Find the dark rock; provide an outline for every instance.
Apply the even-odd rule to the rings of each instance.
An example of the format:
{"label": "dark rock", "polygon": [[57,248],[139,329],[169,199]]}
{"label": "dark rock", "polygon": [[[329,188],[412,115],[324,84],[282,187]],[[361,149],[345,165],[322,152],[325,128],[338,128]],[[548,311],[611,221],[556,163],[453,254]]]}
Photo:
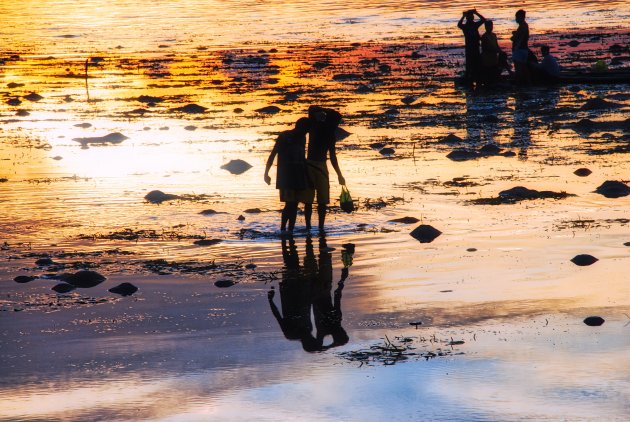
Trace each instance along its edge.
{"label": "dark rock", "polygon": [[377,142],[369,144],[369,147],[373,149],[379,149],[379,150],[383,148],[387,144],[380,142]]}
{"label": "dark rock", "polygon": [[234,281],[227,279],[223,279],[215,281],[214,285],[217,287],[221,288],[225,288],[230,287],[236,284]]}
{"label": "dark rock", "polygon": [[52,287],[52,290],[60,294],[67,293],[75,289],[76,287],[70,284],[66,283],[59,283]]}
{"label": "dark rock", "polygon": [[35,102],[42,100],[44,97],[36,93],[31,93],[23,97],[24,98],[30,101]]}
{"label": "dark rock", "polygon": [[570,41],[567,45],[571,47],[577,47],[580,43],[580,42],[576,40],[571,40],[573,41]]}
{"label": "dark rock", "polygon": [[212,209],[208,209],[200,212],[199,214],[204,215],[213,215],[218,213],[214,210]]}
{"label": "dark rock", "polygon": [[130,283],[126,282],[124,282],[114,287],[109,289],[108,291],[112,293],[118,294],[122,296],[129,296],[133,294],[138,291],[138,288],[134,285]]}
{"label": "dark rock", "polygon": [[253,269],[257,268],[257,265],[252,263],[248,263],[250,264],[246,264],[245,267],[247,269]]}
{"label": "dark rock", "polygon": [[482,147],[478,151],[481,155],[486,156],[498,155],[500,153],[501,149],[497,146],[493,144],[487,144]]}
{"label": "dark rock", "polygon": [[154,190],[145,195],[144,199],[147,201],[152,203],[159,204],[165,201],[178,199],[179,195],[167,194],[159,190]]}
{"label": "dark rock", "polygon": [[54,264],[53,260],[50,258],[40,258],[34,263],[38,266],[49,266]]}
{"label": "dark rock", "polygon": [[395,150],[393,148],[389,147],[385,147],[380,150],[379,153],[384,156],[390,156],[394,154],[395,154]]}
{"label": "dark rock", "polygon": [[263,211],[259,208],[252,208],[244,210],[245,213],[249,213],[256,214],[260,213]]}
{"label": "dark rock", "polygon": [[240,216],[236,218],[238,219],[236,220],[240,221],[244,221],[245,219],[246,218],[242,215],[238,215]]}
{"label": "dark rock", "polygon": [[73,138],[73,141],[79,142],[84,145],[93,144],[118,144],[127,139],[127,137],[118,132],[116,132],[100,137],[93,137]]}
{"label": "dark rock", "polygon": [[276,114],[282,110],[279,107],[275,106],[267,106],[265,107],[264,107],[254,110],[255,112],[263,114]]}
{"label": "dark rock", "polygon": [[500,198],[520,200],[529,199],[535,199],[539,198],[539,191],[531,189],[526,188],[521,186],[518,186],[513,188],[499,192],[499,196]]}
{"label": "dark rock", "polygon": [[194,131],[198,128],[196,126],[192,125],[188,125],[184,127],[185,130],[190,131]]}
{"label": "dark rock", "polygon": [[66,282],[76,287],[83,288],[90,288],[95,286],[101,283],[106,280],[106,277],[97,272],[88,270],[81,270],[65,278]]}
{"label": "dark rock", "polygon": [[226,170],[233,174],[239,175],[243,173],[253,167],[245,161],[240,159],[235,159],[225,164],[220,168]]}
{"label": "dark rock", "polygon": [[375,91],[375,89],[365,84],[359,84],[355,90],[355,92],[359,93],[360,94],[365,94],[370,93]]}
{"label": "dark rock", "polygon": [[446,136],[438,141],[440,143],[450,143],[448,144],[455,143],[459,143],[463,142],[463,139],[457,136],[452,133],[451,133]]}
{"label": "dark rock", "polygon": [[617,108],[621,106],[621,104],[608,101],[604,99],[597,97],[598,98],[593,98],[586,101],[586,103],[581,106],[580,110],[584,111],[595,110],[600,110],[604,109]]}
{"label": "dark rock", "polygon": [[8,182],[9,179],[7,178],[0,178],[0,183],[3,183]]}
{"label": "dark rock", "polygon": [[586,168],[580,168],[576,170],[575,169],[574,174],[580,177],[586,177],[593,173],[592,172],[590,169]]}
{"label": "dark rock", "polygon": [[21,109],[16,112],[16,116],[23,117],[29,116],[30,114],[27,110]]}
{"label": "dark rock", "polygon": [[409,216],[405,217],[389,220],[389,222],[401,223],[406,224],[413,224],[419,222],[419,219],[418,219],[414,217],[407,217]]}
{"label": "dark rock", "polygon": [[39,277],[33,276],[18,276],[14,278],[14,281],[21,284],[30,282],[38,278]]}
{"label": "dark rock", "polygon": [[630,248],[630,242],[626,242],[625,241],[624,246],[629,246]]}
{"label": "dark rock", "polygon": [[417,99],[417,97],[412,95],[410,95],[403,97],[401,100],[402,103],[406,105],[410,105],[414,103]]}
{"label": "dark rock", "polygon": [[143,103],[159,103],[163,101],[164,101],[164,99],[160,97],[150,96],[146,95],[142,95],[138,97],[137,96],[136,100]]}
{"label": "dark rock", "polygon": [[630,187],[624,183],[619,181],[606,181],[594,191],[608,198],[617,198],[626,196],[630,194]]}
{"label": "dark rock", "polygon": [[21,104],[23,102],[18,98],[9,98],[11,99],[7,100],[7,104],[11,106],[17,106]]}
{"label": "dark rock", "polygon": [[189,114],[199,114],[204,113],[207,109],[206,107],[200,106],[196,104],[188,104],[188,105],[181,107],[173,108],[172,111],[181,112]]}
{"label": "dark rock", "polygon": [[356,80],[362,78],[362,74],[352,73],[345,73],[341,74],[337,74],[333,75],[332,79],[335,81],[347,81]]}
{"label": "dark rock", "polygon": [[583,320],[584,323],[589,326],[601,326],[605,321],[602,317],[596,316],[589,316]]}
{"label": "dark rock", "polygon": [[477,250],[477,249],[473,247],[474,248],[467,248],[467,251],[470,252],[476,252]]}
{"label": "dark rock", "polygon": [[233,111],[234,113],[239,114],[244,112],[245,111],[241,108],[235,108]]}
{"label": "dark rock", "polygon": [[476,159],[482,155],[478,151],[463,149],[458,149],[449,153],[446,157],[454,161],[464,161]]}
{"label": "dark rock", "polygon": [[582,266],[589,266],[593,264],[599,260],[595,257],[591,255],[587,254],[579,254],[581,255],[577,255],[573,258],[571,260],[575,265]]}
{"label": "dark rock", "polygon": [[506,151],[506,152],[499,154],[505,157],[512,157],[516,156],[516,153],[513,151]]}
{"label": "dark rock", "polygon": [[201,239],[193,242],[195,245],[202,246],[210,246],[215,245],[223,241],[220,239]]}
{"label": "dark rock", "polygon": [[430,243],[443,233],[442,232],[429,225],[422,224],[415,228],[410,234],[414,238],[422,243]]}
{"label": "dark rock", "polygon": [[22,83],[10,82],[12,83],[8,83],[7,86],[10,89],[12,89],[25,86],[26,85]]}
{"label": "dark rock", "polygon": [[92,124],[88,123],[77,123],[79,124],[75,124],[74,127],[84,128],[88,128],[92,126]]}

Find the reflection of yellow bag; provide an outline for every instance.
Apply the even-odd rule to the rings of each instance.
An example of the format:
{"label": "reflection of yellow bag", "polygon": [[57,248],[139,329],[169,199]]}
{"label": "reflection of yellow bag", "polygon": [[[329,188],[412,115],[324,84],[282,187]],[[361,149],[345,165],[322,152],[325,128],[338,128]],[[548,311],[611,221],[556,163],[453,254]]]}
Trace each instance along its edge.
{"label": "reflection of yellow bag", "polygon": [[346,250],[342,250],[341,255],[342,261],[344,268],[347,268],[353,265],[353,254]]}
{"label": "reflection of yellow bag", "polygon": [[355,210],[353,201],[347,188],[344,184],[340,195],[340,208],[347,213],[351,213]]}

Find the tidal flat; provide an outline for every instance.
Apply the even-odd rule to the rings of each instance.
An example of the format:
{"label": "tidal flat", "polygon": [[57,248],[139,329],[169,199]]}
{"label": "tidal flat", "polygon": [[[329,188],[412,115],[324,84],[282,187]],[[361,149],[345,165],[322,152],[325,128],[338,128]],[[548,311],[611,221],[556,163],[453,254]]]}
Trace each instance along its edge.
{"label": "tidal flat", "polygon": [[[630,260],[630,96],[627,83],[584,83],[468,90],[453,83],[463,66],[462,38],[455,25],[462,11],[440,3],[361,8],[361,1],[321,11],[310,21],[309,9],[299,4],[274,24],[257,2],[236,10],[249,17],[250,33],[230,15],[231,1],[218,8],[216,22],[207,25],[202,5],[195,14],[180,1],[153,7],[143,19],[130,1],[66,24],[61,11],[76,13],[76,4],[60,1],[58,12],[1,4],[12,32],[0,34],[6,46],[0,58],[0,420],[468,420],[625,420],[630,412],[630,288],[627,270]],[[340,185],[331,179],[332,201],[325,234],[305,230],[301,211],[293,238],[281,236],[278,192],[263,182],[264,165],[278,132],[289,128],[314,103],[343,113],[337,154],[357,210],[348,215],[339,208]],[[576,17],[588,24],[577,30],[568,9],[552,1],[530,9],[533,46],[548,44],[566,70],[584,70],[603,60],[611,71],[627,72],[630,58],[627,4],[613,2],[604,9],[594,2],[572,2],[584,8]],[[502,47],[508,51],[512,8],[495,1],[496,25]],[[47,16],[54,24],[31,33],[22,26],[29,16]],[[435,18],[438,5],[453,13]],[[155,31],[144,35],[144,18]]]}

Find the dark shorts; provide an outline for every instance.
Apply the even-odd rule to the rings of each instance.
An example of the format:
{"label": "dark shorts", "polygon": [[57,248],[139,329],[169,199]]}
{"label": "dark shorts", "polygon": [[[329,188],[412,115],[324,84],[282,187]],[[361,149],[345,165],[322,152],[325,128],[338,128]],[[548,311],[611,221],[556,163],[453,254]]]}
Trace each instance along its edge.
{"label": "dark shorts", "polygon": [[311,189],[304,190],[286,189],[279,189],[280,201],[283,202],[295,202],[308,203],[312,202]]}
{"label": "dark shorts", "polygon": [[329,175],[326,161],[317,161],[307,160],[307,172],[309,179],[314,189],[308,189],[305,191],[307,196],[305,203],[313,203],[316,195],[318,204],[327,204],[330,202],[330,198]]}

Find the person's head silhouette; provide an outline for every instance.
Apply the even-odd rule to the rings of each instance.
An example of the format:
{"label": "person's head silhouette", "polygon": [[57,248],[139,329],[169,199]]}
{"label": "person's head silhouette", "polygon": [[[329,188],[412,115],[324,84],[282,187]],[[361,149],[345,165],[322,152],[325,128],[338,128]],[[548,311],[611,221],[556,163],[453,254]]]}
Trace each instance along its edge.
{"label": "person's head silhouette", "polygon": [[493,32],[493,21],[491,20],[486,20],[484,24],[484,25],[486,32],[490,33]]}
{"label": "person's head silhouette", "polygon": [[517,11],[515,15],[515,21],[520,24],[524,22],[526,17],[526,11],[522,9],[521,9]]}

